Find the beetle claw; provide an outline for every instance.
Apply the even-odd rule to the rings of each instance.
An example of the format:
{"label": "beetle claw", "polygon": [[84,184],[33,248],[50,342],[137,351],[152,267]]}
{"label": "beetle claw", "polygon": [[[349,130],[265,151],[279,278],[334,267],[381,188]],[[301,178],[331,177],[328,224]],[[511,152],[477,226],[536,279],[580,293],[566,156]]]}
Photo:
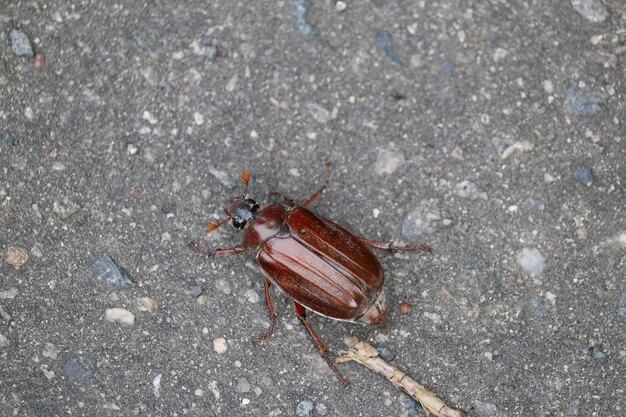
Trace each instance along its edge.
{"label": "beetle claw", "polygon": [[188,243],[188,247],[195,252],[203,256],[211,257],[215,254],[214,251],[206,250],[206,251],[199,248],[199,247],[196,242],[192,240]]}
{"label": "beetle claw", "polygon": [[251,341],[254,346],[257,346],[270,337],[271,337],[274,331],[274,317],[272,317],[272,320],[269,328],[267,332],[261,335],[252,338]]}

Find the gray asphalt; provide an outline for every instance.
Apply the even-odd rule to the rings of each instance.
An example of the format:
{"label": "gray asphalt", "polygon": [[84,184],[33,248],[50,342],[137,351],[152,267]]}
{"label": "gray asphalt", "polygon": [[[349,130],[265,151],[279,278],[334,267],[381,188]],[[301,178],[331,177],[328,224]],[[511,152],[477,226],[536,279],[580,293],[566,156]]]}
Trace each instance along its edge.
{"label": "gray asphalt", "polygon": [[[278,189],[301,204],[323,182],[325,161],[333,162],[333,176],[326,193],[312,208],[319,214],[340,223],[359,236],[402,244],[426,243],[434,249],[432,255],[378,253],[384,268],[391,327],[387,332],[310,314],[310,320],[335,357],[347,335],[368,340],[400,367],[468,416],[623,416],[626,412],[626,198],[625,105],[626,5],[618,0],[479,1],[266,1],[78,2],[0,1],[0,416],[414,416],[420,407],[378,375],[354,363],[337,365],[352,384],[344,389],[317,354],[284,295],[273,292],[279,314],[275,336],[256,348],[249,341],[268,327],[261,272],[252,255],[214,259],[201,258],[186,247],[193,238],[203,247],[232,247],[241,241],[237,231],[226,226],[207,236],[206,227],[242,189],[238,177],[244,169],[252,170],[251,194],[260,202],[270,201],[268,193]],[[408,315],[400,312],[400,302],[412,304]]]}

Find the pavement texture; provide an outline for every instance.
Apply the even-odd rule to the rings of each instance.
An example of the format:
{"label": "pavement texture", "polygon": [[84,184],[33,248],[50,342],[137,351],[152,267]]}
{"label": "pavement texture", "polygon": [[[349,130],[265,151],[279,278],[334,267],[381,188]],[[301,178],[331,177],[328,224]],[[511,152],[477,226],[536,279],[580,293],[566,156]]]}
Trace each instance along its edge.
{"label": "pavement texture", "polygon": [[193,238],[203,247],[234,247],[242,237],[228,225],[207,236],[206,224],[222,216],[225,203],[242,192],[239,176],[245,168],[252,171],[251,195],[267,203],[269,191],[280,190],[301,204],[323,183],[325,161],[333,162],[333,176],[326,193],[312,208],[360,236],[403,244],[427,243],[433,254],[381,254],[391,326],[385,331],[310,314],[310,320],[335,357],[347,335],[370,341],[387,358],[468,416],[622,416],[626,414],[626,165],[625,146],[626,6],[621,0],[473,1],[184,1],[130,2],[0,1],[0,416],[422,416],[419,405],[379,376],[353,362],[337,365],[352,383],[344,389],[320,357],[292,311],[291,301],[273,289],[278,316],[275,335],[256,348],[250,340],[268,327],[261,272],[252,254],[206,260],[187,248]]}

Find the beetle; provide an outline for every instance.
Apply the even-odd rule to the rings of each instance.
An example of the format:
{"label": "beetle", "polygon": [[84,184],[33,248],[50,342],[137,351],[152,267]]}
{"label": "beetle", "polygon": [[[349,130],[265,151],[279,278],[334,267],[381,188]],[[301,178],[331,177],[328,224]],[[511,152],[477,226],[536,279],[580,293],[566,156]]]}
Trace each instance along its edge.
{"label": "beetle", "polygon": [[344,385],[349,383],[330,359],[327,348],[306,318],[306,310],[337,320],[360,322],[384,328],[389,324],[383,288],[384,276],[381,264],[369,248],[375,248],[391,252],[432,252],[428,245],[402,246],[357,237],[341,226],[310,211],[308,207],[323,194],[330,180],[331,164],[327,162],[325,182],[302,206],[295,206],[294,202],[278,192],[269,193],[283,198],[283,203],[271,203],[262,207],[247,194],[251,173],[246,169],[240,177],[245,187],[242,196],[234,198],[224,210],[227,217],[221,221],[214,220],[207,228],[209,234],[227,222],[243,233],[242,243],[230,249],[203,250],[193,241],[189,242],[189,248],[204,256],[224,256],[240,254],[246,250],[255,255],[264,273],[264,292],[270,325],[266,333],[251,339],[255,345],[270,337],[275,329],[276,315],[270,292],[271,285],[275,284],[293,300],[296,316],[311,338],[320,354]]}

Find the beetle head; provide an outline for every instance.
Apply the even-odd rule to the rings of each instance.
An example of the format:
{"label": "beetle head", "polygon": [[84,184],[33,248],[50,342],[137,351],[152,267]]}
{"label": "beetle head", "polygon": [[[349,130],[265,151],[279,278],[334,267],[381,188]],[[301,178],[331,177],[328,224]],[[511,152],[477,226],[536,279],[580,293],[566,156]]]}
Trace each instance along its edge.
{"label": "beetle head", "polygon": [[249,221],[253,218],[260,207],[253,198],[248,198],[247,193],[241,198],[235,198],[225,210],[230,222],[236,229],[243,230],[247,225]]}
{"label": "beetle head", "polygon": [[228,218],[221,220],[215,220],[206,228],[209,233],[218,228],[225,223],[231,223],[236,229],[243,230],[254,217],[260,207],[248,194],[248,186],[250,179],[250,172],[246,169],[241,176],[241,180],[244,185],[244,189],[242,197],[238,197],[232,200],[229,206],[223,208]]}

